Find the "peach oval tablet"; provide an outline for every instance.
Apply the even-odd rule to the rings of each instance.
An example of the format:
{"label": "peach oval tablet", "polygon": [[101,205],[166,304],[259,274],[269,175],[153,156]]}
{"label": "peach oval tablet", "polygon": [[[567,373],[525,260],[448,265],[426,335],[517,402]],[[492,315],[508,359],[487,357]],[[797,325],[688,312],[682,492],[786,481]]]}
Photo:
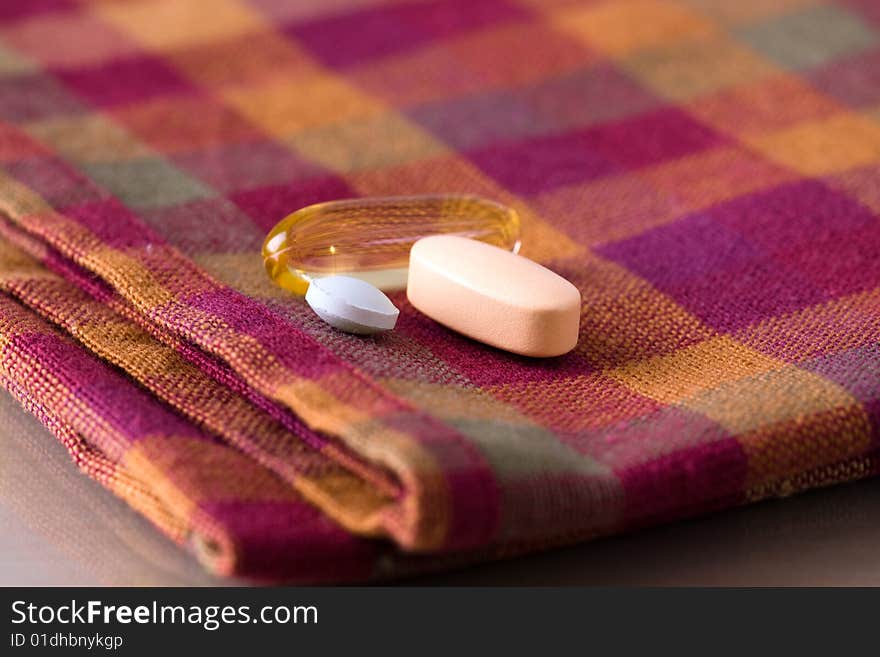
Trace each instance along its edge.
{"label": "peach oval tablet", "polygon": [[441,324],[486,344],[518,354],[539,357],[558,356],[571,350],[577,344],[582,296],[574,285],[550,270],[526,258],[497,247],[458,236],[438,235],[420,239],[413,245],[410,255],[407,297],[414,307]]}

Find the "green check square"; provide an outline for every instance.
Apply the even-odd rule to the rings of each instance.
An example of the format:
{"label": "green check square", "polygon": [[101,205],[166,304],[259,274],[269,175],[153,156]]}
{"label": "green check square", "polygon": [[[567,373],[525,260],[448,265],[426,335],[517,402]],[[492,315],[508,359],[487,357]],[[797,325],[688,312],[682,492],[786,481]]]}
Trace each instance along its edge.
{"label": "green check square", "polygon": [[83,168],[90,177],[130,207],[141,208],[167,207],[214,196],[211,189],[160,158],[141,158],[132,160],[84,165]]}
{"label": "green check square", "polygon": [[838,58],[859,52],[880,44],[880,36],[856,16],[840,8],[829,6],[819,6],[737,30],[737,36],[761,54],[790,69],[800,70],[818,67]]}

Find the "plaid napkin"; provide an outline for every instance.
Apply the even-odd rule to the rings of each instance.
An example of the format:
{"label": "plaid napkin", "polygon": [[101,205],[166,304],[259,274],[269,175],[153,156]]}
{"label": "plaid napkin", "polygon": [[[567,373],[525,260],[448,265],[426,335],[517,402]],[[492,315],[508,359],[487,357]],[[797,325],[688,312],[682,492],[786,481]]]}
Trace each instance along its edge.
{"label": "plaid napkin", "polygon": [[[0,381],[62,440],[83,469],[195,552],[215,572],[275,580],[354,581],[553,546],[876,474],[880,411],[880,15],[875,2],[660,0],[333,0],[30,0],[0,6]],[[306,204],[337,198],[436,192],[476,193],[516,207],[523,219],[523,253],[555,270],[578,286],[584,299],[579,346],[559,359],[527,359],[492,349],[444,329],[394,296],[401,313],[396,331],[369,339],[335,332],[264,275],[259,250],[264,235],[282,216]]]}

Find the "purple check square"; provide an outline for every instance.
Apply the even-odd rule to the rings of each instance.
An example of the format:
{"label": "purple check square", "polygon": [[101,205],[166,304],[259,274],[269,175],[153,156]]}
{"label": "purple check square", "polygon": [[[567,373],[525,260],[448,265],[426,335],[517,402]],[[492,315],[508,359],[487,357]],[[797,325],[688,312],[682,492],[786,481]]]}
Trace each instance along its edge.
{"label": "purple check square", "polygon": [[866,52],[861,52],[848,57],[833,60],[825,66],[807,73],[807,77],[817,90],[837,100],[846,106],[860,108],[880,104],[880,46]]}
{"label": "purple check square", "polygon": [[779,186],[766,191],[739,198],[720,205],[710,211],[711,216],[718,222],[742,235],[765,252],[772,253],[790,249],[802,243],[814,242],[818,239],[843,239],[846,234],[877,223],[877,218],[870,210],[843,193],[831,189],[820,181],[807,180]]}
{"label": "purple check square", "polygon": [[294,23],[283,31],[329,65],[342,68],[357,65],[365,61],[390,55],[417,47],[431,38],[430,33],[410,22],[411,8],[405,5],[400,7],[378,7],[303,23]]}
{"label": "purple check square", "polygon": [[799,363],[799,367],[814,372],[835,382],[843,387],[862,403],[869,403],[873,401],[880,412],[880,394],[875,383],[880,380],[880,344],[870,343],[868,344],[821,356],[810,361]]}
{"label": "purple check square", "polygon": [[620,169],[605,155],[596,151],[589,139],[589,135],[581,132],[542,137],[488,147],[468,154],[469,159],[489,176],[495,179],[509,190],[520,195],[535,195],[561,186],[584,182],[616,172]]}
{"label": "purple check square", "polygon": [[710,441],[663,455],[654,460],[617,469],[616,474],[625,491],[626,505],[624,509],[626,521],[632,525],[652,524],[670,520],[684,508],[689,515],[703,514],[742,502],[742,493],[748,472],[748,459],[738,438],[731,437]]}
{"label": "purple check square", "polygon": [[0,5],[0,20],[5,21],[10,21],[47,13],[76,8],[78,3],[72,0],[4,0]]}
{"label": "purple check square", "polygon": [[752,324],[765,318],[825,301],[828,297],[808,276],[776,259],[749,240],[746,236],[705,214],[689,216],[622,241],[605,245],[596,249],[599,254],[622,265],[674,299],[688,310],[718,330],[727,331]]}
{"label": "purple check square", "polygon": [[264,231],[268,231],[279,221],[287,215],[307,205],[332,200],[357,197],[357,193],[343,179],[333,176],[268,186],[245,191],[233,195],[229,198]]}
{"label": "purple check square", "polygon": [[110,198],[102,200],[86,203],[66,209],[65,215],[81,224],[110,246],[117,248],[141,247],[153,243],[161,243],[162,239],[145,225],[139,217],[115,198]]}
{"label": "purple check square", "polygon": [[154,57],[143,56],[116,60],[95,67],[56,71],[56,74],[69,88],[98,106],[113,106],[186,91],[192,91],[192,86],[172,69]]}
{"label": "purple check square", "polygon": [[816,239],[812,241],[778,253],[775,257],[791,268],[799,271],[830,298],[836,298],[880,288],[880,219],[875,219],[874,223],[847,232]]}
{"label": "purple check square", "polygon": [[721,269],[683,284],[671,286],[663,290],[691,312],[719,331],[731,332],[767,319],[828,301],[829,297],[807,277],[771,259],[758,259],[736,268]]}
{"label": "purple check square", "polygon": [[487,91],[472,95],[423,104],[408,111],[407,116],[436,135],[445,143],[459,150],[475,150],[492,143],[516,141],[555,131],[559,129],[553,122],[541,117],[513,90]]}
{"label": "purple check square", "polygon": [[759,258],[761,254],[743,236],[704,214],[693,214],[627,239],[597,247],[596,251],[605,257],[624,265],[661,289],[670,289],[707,275],[714,271],[739,268]]}
{"label": "purple check square", "polygon": [[523,90],[520,95],[522,99],[539,118],[539,122],[554,124],[558,130],[591,126],[605,122],[624,119],[655,108],[661,104],[661,100],[654,94],[648,91],[610,64],[602,62],[561,76],[541,81]]}
{"label": "purple check square", "polygon": [[623,166],[630,168],[641,168],[667,160],[673,160],[698,151],[705,150],[723,143],[722,136],[697,121],[679,109],[667,107],[622,120],[602,124],[589,132],[589,141],[594,149]]}
{"label": "purple check square", "polygon": [[84,108],[81,102],[69,91],[49,76],[37,73],[12,76],[0,77],[0,120],[15,123],[31,122],[82,113]]}
{"label": "purple check square", "polygon": [[383,5],[311,21],[292,23],[284,31],[329,65],[339,67],[355,66],[369,60],[412,50],[433,40],[528,16],[527,10],[505,0],[435,0],[411,4]]}
{"label": "purple check square", "polygon": [[880,26],[880,3],[877,3],[876,0],[843,0],[843,4],[856,13],[869,24]]}

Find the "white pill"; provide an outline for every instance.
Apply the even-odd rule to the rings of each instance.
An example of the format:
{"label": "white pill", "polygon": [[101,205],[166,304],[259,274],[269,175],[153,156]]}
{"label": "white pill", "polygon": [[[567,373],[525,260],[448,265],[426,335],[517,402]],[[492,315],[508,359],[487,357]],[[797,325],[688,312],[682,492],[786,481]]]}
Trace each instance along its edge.
{"label": "white pill", "polygon": [[333,327],[346,332],[358,334],[371,334],[393,329],[399,316],[399,311],[382,291],[363,280],[346,276],[331,276],[312,279],[304,299],[318,316]]}

